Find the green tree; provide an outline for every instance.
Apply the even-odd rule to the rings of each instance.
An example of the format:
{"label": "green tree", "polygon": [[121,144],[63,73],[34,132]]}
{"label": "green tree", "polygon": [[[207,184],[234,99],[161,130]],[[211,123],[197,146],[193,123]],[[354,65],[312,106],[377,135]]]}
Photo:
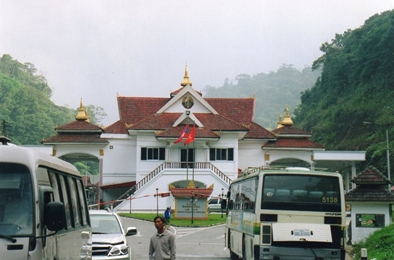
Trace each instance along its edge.
{"label": "green tree", "polygon": [[[0,59],[0,120],[3,122],[2,133],[11,138],[13,143],[27,145],[40,144],[41,140],[56,134],[55,129],[57,127],[72,122],[77,114],[77,110],[55,105],[50,99],[51,89],[48,85],[46,79],[41,75],[36,75],[37,70],[33,64],[29,63],[22,64],[15,60],[8,54],[4,54]],[[99,123],[106,115],[104,109],[90,104],[87,108],[92,123]]]}
{"label": "green tree", "polygon": [[[329,43],[323,43],[320,49],[324,54],[313,63],[312,69],[321,69],[322,73],[312,88],[303,91],[301,98],[301,104],[296,108],[294,121],[298,126],[313,132],[313,139],[330,149],[341,150],[367,150],[367,160],[365,164],[372,164],[382,171],[387,171],[387,166],[385,156],[385,130],[388,129],[392,140],[394,132],[394,119],[393,114],[394,108],[391,104],[394,97],[393,87],[394,83],[394,49],[394,11],[388,11],[381,14],[374,15],[365,21],[364,25],[354,30],[348,30],[341,34],[336,34],[334,39]],[[367,127],[363,125],[363,121],[369,121],[374,123],[373,127]],[[390,148],[394,147],[390,141]]]}

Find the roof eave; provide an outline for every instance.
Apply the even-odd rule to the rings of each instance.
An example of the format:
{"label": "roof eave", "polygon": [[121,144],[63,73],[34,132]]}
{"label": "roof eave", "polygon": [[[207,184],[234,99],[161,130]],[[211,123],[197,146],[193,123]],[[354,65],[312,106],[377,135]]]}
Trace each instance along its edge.
{"label": "roof eave", "polygon": [[314,150],[312,151],[319,150],[326,150],[323,148],[313,148],[297,147],[272,147],[262,146],[263,150],[265,147],[266,149],[275,150],[295,150],[293,149],[302,150],[307,150],[309,151]]}
{"label": "roof eave", "polygon": [[81,145],[87,145],[85,144],[94,145],[106,145],[110,142],[107,141],[103,142],[44,142],[46,141],[42,142],[43,144],[48,145],[64,144]]}
{"label": "roof eave", "polygon": [[103,133],[103,130],[87,130],[80,129],[76,130],[56,130],[57,133]]}

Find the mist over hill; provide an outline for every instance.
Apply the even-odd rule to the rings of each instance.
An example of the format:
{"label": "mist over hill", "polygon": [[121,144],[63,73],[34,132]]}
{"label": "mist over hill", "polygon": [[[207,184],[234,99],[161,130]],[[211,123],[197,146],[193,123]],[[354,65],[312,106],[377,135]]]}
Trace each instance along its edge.
{"label": "mist over hill", "polygon": [[292,65],[283,64],[277,71],[268,73],[261,73],[252,76],[245,74],[241,74],[236,77],[236,82],[230,82],[227,78],[222,87],[217,87],[207,86],[203,92],[205,97],[255,97],[255,122],[268,129],[273,129],[276,127],[280,114],[284,115],[284,111],[288,105],[291,113],[301,103],[301,93],[313,86],[320,74],[319,70],[312,71],[311,67],[306,67],[302,70],[298,70]]}
{"label": "mist over hill", "polygon": [[[12,58],[9,54],[4,54],[0,59],[0,117],[1,125],[0,134],[9,137],[14,144],[33,145],[40,144],[42,139],[47,138],[55,134],[55,127],[74,121],[77,109],[56,105],[50,99],[52,94],[52,90],[48,84],[46,78],[42,75],[37,73],[36,67],[31,63],[21,63],[17,60]],[[91,123],[99,123],[102,118],[106,116],[102,108],[90,105],[86,107],[89,113]]]}

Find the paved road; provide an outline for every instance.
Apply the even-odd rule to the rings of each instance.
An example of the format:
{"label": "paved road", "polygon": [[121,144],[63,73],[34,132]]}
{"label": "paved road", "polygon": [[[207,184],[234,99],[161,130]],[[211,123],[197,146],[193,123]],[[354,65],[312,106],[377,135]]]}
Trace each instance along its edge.
{"label": "paved road", "polygon": [[[201,228],[171,228],[171,232],[173,232],[177,238],[176,242],[177,246],[177,260],[229,260],[229,251],[224,246],[224,225]],[[135,236],[128,237],[129,244],[133,253],[134,259],[139,260],[148,259],[149,238],[156,232],[153,222],[144,221],[127,218],[122,218],[122,221],[125,228],[129,226],[135,226],[139,233]],[[346,254],[346,260],[353,260],[350,256]]]}
{"label": "paved road", "polygon": [[[224,248],[224,225],[201,228],[177,228],[172,227],[170,231],[174,233],[176,237],[177,253],[177,260],[197,260],[195,259],[204,260],[229,260],[229,251]],[[153,222],[144,221],[126,218],[122,218],[122,221],[125,228],[129,226],[135,226],[139,233],[135,236],[128,237],[128,241],[130,245],[135,259],[148,259],[149,238],[156,232]]]}

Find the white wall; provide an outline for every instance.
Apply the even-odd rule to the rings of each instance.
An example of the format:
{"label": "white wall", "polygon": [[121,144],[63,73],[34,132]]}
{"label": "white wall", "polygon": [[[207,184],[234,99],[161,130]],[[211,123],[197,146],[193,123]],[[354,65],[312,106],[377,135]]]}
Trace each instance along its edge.
{"label": "white wall", "polygon": [[353,244],[361,242],[377,230],[381,228],[365,227],[356,227],[356,214],[385,214],[385,225],[387,226],[391,224],[391,220],[389,212],[390,205],[386,203],[372,202],[363,202],[357,203],[351,202],[351,226],[352,240],[351,240]]}
{"label": "white wall", "polygon": [[265,164],[264,156],[264,152],[261,148],[261,147],[263,143],[261,140],[245,140],[239,142],[238,154],[239,158],[238,163],[238,168],[242,170],[243,170],[249,167],[255,167],[264,166]]}

